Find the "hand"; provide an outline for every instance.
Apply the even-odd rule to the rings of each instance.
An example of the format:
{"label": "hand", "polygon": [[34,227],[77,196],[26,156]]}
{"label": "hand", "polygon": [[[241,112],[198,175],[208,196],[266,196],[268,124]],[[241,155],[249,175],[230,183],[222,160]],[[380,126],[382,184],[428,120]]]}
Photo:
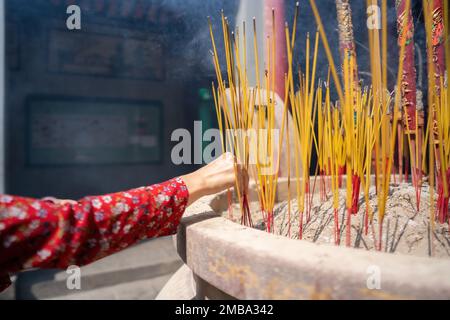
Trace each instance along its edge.
{"label": "hand", "polygon": [[219,192],[235,186],[236,182],[236,176],[238,177],[239,187],[239,191],[241,194],[248,189],[248,175],[241,165],[237,164],[234,156],[230,153],[225,153],[207,165],[192,173],[181,177],[187,186],[189,193],[189,200],[188,205],[192,203],[203,196]]}

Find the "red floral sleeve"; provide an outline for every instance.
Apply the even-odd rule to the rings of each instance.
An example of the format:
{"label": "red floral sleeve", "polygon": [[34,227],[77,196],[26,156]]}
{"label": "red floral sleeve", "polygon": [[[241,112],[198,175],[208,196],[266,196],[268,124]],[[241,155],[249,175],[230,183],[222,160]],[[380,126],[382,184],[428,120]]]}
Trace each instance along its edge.
{"label": "red floral sleeve", "polygon": [[70,265],[84,265],[123,249],[142,239],[174,234],[188,201],[188,191],[182,179],[176,178],[163,183],[107,195],[86,197],[73,204],[59,205],[49,201],[5,195],[0,195],[0,291],[7,286],[8,274],[32,267],[45,268],[65,268]]}

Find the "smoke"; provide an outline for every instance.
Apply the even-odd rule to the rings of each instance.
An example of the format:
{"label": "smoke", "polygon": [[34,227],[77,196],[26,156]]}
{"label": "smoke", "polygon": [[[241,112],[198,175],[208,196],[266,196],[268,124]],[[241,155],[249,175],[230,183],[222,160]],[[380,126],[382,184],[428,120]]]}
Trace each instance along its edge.
{"label": "smoke", "polygon": [[174,33],[170,30],[164,30],[161,35],[164,40],[164,44],[168,50],[170,63],[168,67],[168,78],[175,80],[196,80],[214,77],[215,73],[212,57],[210,53],[212,46],[209,31],[207,17],[210,17],[213,25],[213,31],[215,35],[217,48],[221,54],[223,51],[222,31],[220,17],[222,11],[229,17],[230,25],[234,25],[234,17],[236,13],[239,2],[238,0],[204,1],[189,0],[185,1],[179,0],[162,0],[160,6],[172,12],[179,30]]}

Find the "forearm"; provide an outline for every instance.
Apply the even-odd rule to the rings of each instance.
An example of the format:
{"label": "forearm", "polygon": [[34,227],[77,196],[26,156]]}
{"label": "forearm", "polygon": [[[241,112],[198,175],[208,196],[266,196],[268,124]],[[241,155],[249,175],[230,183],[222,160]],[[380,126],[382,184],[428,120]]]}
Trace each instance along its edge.
{"label": "forearm", "polygon": [[200,198],[207,194],[207,188],[205,187],[205,183],[201,177],[199,176],[198,172],[194,172],[180,177],[184,182],[187,188],[189,193],[189,197],[187,205],[188,206]]}
{"label": "forearm", "polygon": [[[125,248],[141,239],[174,234],[187,205],[207,194],[215,193],[231,187],[235,184],[235,174],[241,175],[233,155],[225,154],[206,166],[190,174],[159,184],[107,195],[84,198],[76,202],[48,201],[10,196],[0,196],[0,280],[5,273],[18,271],[32,267],[39,268],[64,268],[70,265],[84,265]],[[246,174],[239,181],[246,185],[248,181]]]}
{"label": "forearm", "polygon": [[50,268],[58,267],[63,268],[71,264],[84,265],[127,247],[141,239],[174,234],[187,204],[189,193],[182,179],[178,178],[160,184],[102,196],[87,197],[73,204],[58,205],[45,201],[27,198],[4,196],[0,199],[0,271],[14,272],[31,267]]}
{"label": "forearm", "polygon": [[226,153],[221,156],[206,166],[196,171],[181,177],[184,181],[189,191],[189,205],[203,196],[216,193],[235,186],[237,176],[239,177],[238,181],[240,190],[241,192],[247,188],[248,184],[248,177],[247,172],[243,171],[241,166],[236,163],[236,160],[232,154]]}

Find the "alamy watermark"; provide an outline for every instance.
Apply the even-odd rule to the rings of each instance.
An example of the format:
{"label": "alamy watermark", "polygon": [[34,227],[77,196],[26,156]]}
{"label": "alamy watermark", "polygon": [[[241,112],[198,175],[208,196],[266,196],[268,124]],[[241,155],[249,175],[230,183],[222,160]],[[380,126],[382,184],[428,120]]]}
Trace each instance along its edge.
{"label": "alamy watermark", "polygon": [[[189,130],[182,128],[177,129],[172,132],[171,141],[178,143],[172,148],[171,155],[171,162],[177,165],[186,164],[198,164],[209,163],[219,156],[222,152],[222,148],[227,152],[231,152],[236,156],[238,163],[244,163],[244,159],[249,165],[258,165],[260,169],[260,174],[269,175],[276,173],[276,161],[278,156],[279,136],[279,129],[233,129],[225,130],[222,137],[220,129],[214,128],[202,131],[202,121],[194,121],[194,137]],[[224,143],[222,147],[222,138]]]}
{"label": "alamy watermark", "polygon": [[81,28],[81,10],[79,6],[77,5],[71,5],[67,7],[66,12],[69,15],[66,20],[66,26],[68,30],[80,30]]}
{"label": "alamy watermark", "polygon": [[66,274],[67,272],[68,276],[66,280],[66,286],[68,290],[81,290],[81,268],[75,265],[70,265],[66,270]]}
{"label": "alamy watermark", "polygon": [[381,10],[379,6],[377,5],[370,5],[369,7],[368,5],[366,12],[368,17],[367,20],[367,28],[370,30],[380,30],[381,28]]}
{"label": "alamy watermark", "polygon": [[366,272],[368,276],[366,280],[366,285],[369,290],[381,290],[381,269],[379,266],[375,265],[371,265],[367,267]]}

